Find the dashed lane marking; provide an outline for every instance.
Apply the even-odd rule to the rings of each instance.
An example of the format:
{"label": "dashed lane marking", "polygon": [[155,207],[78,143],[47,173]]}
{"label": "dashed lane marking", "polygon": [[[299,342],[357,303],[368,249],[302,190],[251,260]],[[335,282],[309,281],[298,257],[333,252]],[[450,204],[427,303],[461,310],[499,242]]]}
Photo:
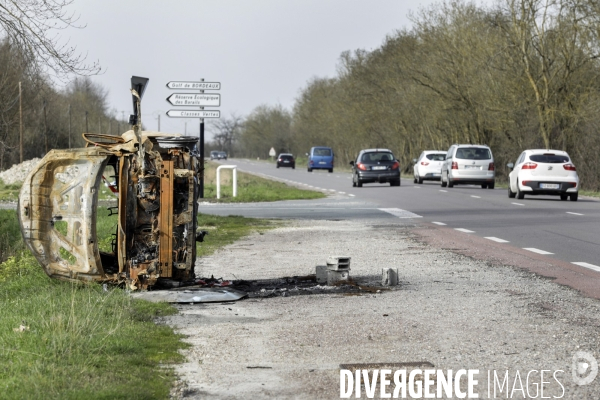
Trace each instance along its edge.
{"label": "dashed lane marking", "polygon": [[395,216],[399,218],[422,218],[422,216],[413,213],[409,211],[404,210],[397,208],[379,208],[380,211],[386,212]]}
{"label": "dashed lane marking", "polygon": [[466,233],[474,233],[476,232],[467,229],[461,228],[455,228],[455,230]]}
{"label": "dashed lane marking", "polygon": [[572,262],[572,264],[573,264],[590,269],[595,271],[600,272],[600,266],[598,266],[584,262]]}
{"label": "dashed lane marking", "polygon": [[338,191],[340,192],[337,193],[342,194],[347,194],[344,192]]}
{"label": "dashed lane marking", "polygon": [[353,194],[349,194],[349,196],[354,197],[356,196]]}
{"label": "dashed lane marking", "polygon": [[565,212],[568,214],[580,216],[583,216],[584,214],[572,212]]}
{"label": "dashed lane marking", "polygon": [[511,204],[520,206],[524,206],[524,204],[513,202]]}
{"label": "dashed lane marking", "polygon": [[442,222],[431,221],[433,222],[431,223],[442,226],[448,225]]}
{"label": "dashed lane marking", "polygon": [[522,249],[527,250],[538,254],[547,255],[551,255],[555,253],[548,252],[540,249],[534,248],[524,248]]}
{"label": "dashed lane marking", "polygon": [[487,239],[500,243],[509,243],[509,241],[499,238],[495,237],[494,237],[484,237]]}
{"label": "dashed lane marking", "polygon": [[438,191],[443,192],[447,193],[447,190],[440,190]]}
{"label": "dashed lane marking", "polygon": [[476,198],[482,198],[479,196],[472,195],[469,197]]}

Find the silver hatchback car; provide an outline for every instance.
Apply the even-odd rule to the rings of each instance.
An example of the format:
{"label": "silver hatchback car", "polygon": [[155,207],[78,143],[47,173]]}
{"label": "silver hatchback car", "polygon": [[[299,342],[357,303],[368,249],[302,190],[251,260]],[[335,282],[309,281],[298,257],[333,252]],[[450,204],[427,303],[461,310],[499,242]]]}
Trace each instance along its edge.
{"label": "silver hatchback car", "polygon": [[442,165],[441,178],[441,187],[451,187],[458,184],[474,184],[481,185],[481,188],[485,188],[494,189],[495,183],[495,168],[493,156],[490,148],[484,145],[454,144],[449,149],[446,156],[446,159]]}

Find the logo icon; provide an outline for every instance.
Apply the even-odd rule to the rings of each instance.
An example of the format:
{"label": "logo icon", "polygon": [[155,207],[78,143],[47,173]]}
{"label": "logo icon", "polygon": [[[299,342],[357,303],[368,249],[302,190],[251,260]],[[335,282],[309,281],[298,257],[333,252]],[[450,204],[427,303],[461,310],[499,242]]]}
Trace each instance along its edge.
{"label": "logo icon", "polygon": [[573,382],[580,386],[589,384],[594,381],[598,373],[598,364],[597,360],[593,356],[593,355],[587,352],[580,351],[573,354],[572,371]]}
{"label": "logo icon", "polygon": [[553,166],[548,166],[548,170],[553,170]]}

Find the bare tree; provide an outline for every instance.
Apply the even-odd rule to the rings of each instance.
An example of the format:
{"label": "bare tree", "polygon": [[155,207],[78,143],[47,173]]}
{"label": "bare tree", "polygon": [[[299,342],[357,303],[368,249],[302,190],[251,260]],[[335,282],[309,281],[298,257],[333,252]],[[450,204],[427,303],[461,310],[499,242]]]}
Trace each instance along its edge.
{"label": "bare tree", "polygon": [[228,118],[223,118],[219,119],[214,123],[212,125],[212,129],[215,133],[213,135],[214,140],[219,148],[226,151],[231,154],[234,142],[238,139],[243,123],[243,118],[234,114],[233,114]]}
{"label": "bare tree", "polygon": [[72,4],[74,0],[0,0],[0,32],[6,36],[11,44],[16,46],[33,61],[38,71],[52,72],[58,77],[63,78],[70,74],[85,75],[98,74],[101,70],[98,62],[86,63],[86,56],[79,53],[75,47],[66,42],[62,42],[57,32],[70,28],[83,28],[84,26],[78,24],[78,16],[66,10]]}

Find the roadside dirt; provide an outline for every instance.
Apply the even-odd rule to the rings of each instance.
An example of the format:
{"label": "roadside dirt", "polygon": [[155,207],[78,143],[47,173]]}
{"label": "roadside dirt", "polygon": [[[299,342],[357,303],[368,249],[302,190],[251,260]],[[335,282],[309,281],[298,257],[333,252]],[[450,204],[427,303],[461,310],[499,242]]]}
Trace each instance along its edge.
{"label": "roadside dirt", "polygon": [[[289,288],[264,298],[252,298],[232,303],[180,305],[181,314],[162,319],[185,336],[192,347],[185,351],[187,362],[175,368],[182,378],[174,397],[230,399],[250,398],[309,399],[340,399],[340,364],[428,362],[441,370],[480,369],[478,389],[480,398],[487,398],[487,372],[495,371],[503,376],[508,369],[511,387],[517,371],[523,378],[531,370],[561,371],[557,376],[564,389],[553,379],[545,385],[544,396],[560,396],[565,399],[597,399],[600,394],[600,378],[585,386],[575,385],[571,376],[573,355],[578,351],[586,351],[600,359],[600,303],[572,289],[522,269],[503,265],[501,260],[486,262],[429,245],[411,230],[415,227],[401,223],[383,225],[380,220],[371,223],[344,221],[290,221],[289,226],[249,237],[199,261],[197,271],[199,276],[213,276],[228,279],[261,280],[313,274],[317,265],[323,265],[328,255],[352,256],[351,275],[357,281],[377,285],[384,267],[398,268],[401,284],[389,291],[357,293],[328,292],[306,295],[292,295]],[[541,376],[534,374],[528,384],[532,395]],[[508,394],[497,393],[496,398],[510,398]],[[519,392],[511,398],[523,398]]]}

